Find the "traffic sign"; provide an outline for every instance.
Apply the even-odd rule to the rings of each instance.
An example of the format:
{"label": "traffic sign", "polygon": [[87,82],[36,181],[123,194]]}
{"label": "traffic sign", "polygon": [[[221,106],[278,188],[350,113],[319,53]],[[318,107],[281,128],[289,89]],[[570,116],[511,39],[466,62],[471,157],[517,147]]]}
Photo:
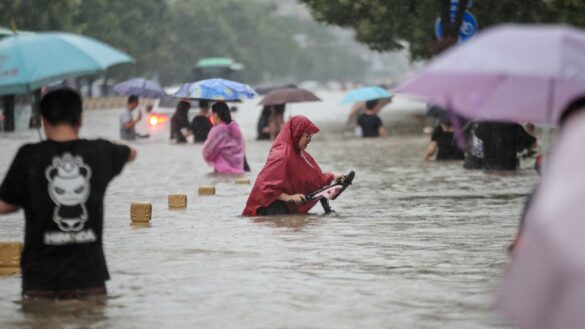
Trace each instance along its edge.
{"label": "traffic sign", "polygon": [[[471,12],[466,10],[463,16],[463,20],[461,26],[459,36],[459,42],[464,42],[474,37],[478,30],[478,25],[477,21],[475,17]],[[437,39],[442,39],[444,35],[442,26],[441,22],[441,18],[437,18],[435,24],[435,32]]]}

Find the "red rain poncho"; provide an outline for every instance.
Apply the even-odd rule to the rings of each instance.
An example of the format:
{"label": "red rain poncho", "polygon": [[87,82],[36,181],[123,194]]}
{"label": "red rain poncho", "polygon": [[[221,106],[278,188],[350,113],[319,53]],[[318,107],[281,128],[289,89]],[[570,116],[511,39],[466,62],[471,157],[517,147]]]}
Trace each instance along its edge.
{"label": "red rain poncho", "polygon": [[[257,208],[266,207],[276,200],[283,192],[290,195],[297,194],[307,194],[331,183],[334,174],[328,173],[323,173],[314,159],[305,151],[300,150],[298,146],[299,141],[305,132],[313,135],[320,130],[307,118],[303,116],[295,116],[282,128],[271,149],[266,163],[258,176],[243,212],[243,216],[256,216]],[[318,201],[313,201],[302,205],[288,205],[292,213],[307,213]]]}

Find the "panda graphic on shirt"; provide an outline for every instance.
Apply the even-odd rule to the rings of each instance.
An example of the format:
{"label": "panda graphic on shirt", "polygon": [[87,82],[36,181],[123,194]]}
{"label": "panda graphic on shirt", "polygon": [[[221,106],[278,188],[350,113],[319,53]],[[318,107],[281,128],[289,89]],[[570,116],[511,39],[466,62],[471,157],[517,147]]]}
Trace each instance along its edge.
{"label": "panda graphic on shirt", "polygon": [[52,159],[52,163],[46,168],[45,175],[48,181],[48,192],[55,205],[53,213],[53,220],[57,225],[61,232],[49,232],[45,233],[45,244],[65,244],[91,242],[95,241],[95,234],[91,229],[83,231],[85,224],[88,219],[88,212],[85,204],[89,197],[91,191],[90,187],[91,169],[83,160],[82,156],[74,156],[70,153],[64,153],[61,157],[57,156]]}

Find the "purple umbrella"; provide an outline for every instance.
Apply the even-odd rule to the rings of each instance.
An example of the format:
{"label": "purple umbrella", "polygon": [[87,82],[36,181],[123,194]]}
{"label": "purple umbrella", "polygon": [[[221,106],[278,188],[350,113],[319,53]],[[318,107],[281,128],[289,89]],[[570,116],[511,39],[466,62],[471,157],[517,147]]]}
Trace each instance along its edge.
{"label": "purple umbrella", "polygon": [[134,78],[129,80],[122,82],[118,84],[114,87],[114,91],[121,95],[126,96],[134,95],[145,98],[163,98],[168,97],[160,85],[154,81],[141,78]]}
{"label": "purple umbrella", "polygon": [[422,73],[397,88],[397,92],[421,97],[427,101],[452,110],[466,117],[479,119],[513,121],[527,121],[545,123],[556,123],[562,111],[573,100],[585,92],[585,31],[561,25],[502,25],[487,30],[471,41],[453,48],[433,60]]}

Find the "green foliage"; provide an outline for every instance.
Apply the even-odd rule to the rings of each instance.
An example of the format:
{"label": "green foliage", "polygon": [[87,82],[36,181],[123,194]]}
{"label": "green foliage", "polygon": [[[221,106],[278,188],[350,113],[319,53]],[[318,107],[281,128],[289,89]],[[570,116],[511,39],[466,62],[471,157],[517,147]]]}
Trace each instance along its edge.
{"label": "green foliage", "polygon": [[[412,59],[426,58],[431,56],[443,48],[441,44],[437,43],[434,33],[434,25],[436,18],[445,16],[450,0],[299,0],[310,8],[314,17],[318,20],[330,24],[351,28],[355,30],[357,40],[366,44],[373,49],[381,51],[402,49],[407,43],[410,47]],[[524,23],[565,23],[583,27],[585,23],[585,2],[581,0],[500,0],[496,1],[474,0],[471,10],[476,17],[481,28],[496,24],[509,22]],[[444,28],[445,31],[458,31],[458,26]],[[463,9],[462,0],[460,4],[460,14]]]}
{"label": "green foliage", "polygon": [[10,28],[13,22],[20,29],[25,29],[37,31],[47,31],[56,30],[75,31],[74,17],[82,0],[46,0],[42,1],[36,0],[0,0],[0,24]]}
{"label": "green foliage", "polygon": [[[363,76],[365,64],[360,58],[335,41],[336,37],[321,25],[314,22],[276,15],[274,5],[261,3],[253,0],[25,0],[0,0],[0,26],[10,26],[13,19],[19,29],[35,31],[58,30],[79,33],[99,39],[132,55],[136,60],[135,66],[124,65],[110,69],[110,76],[125,78],[132,76],[159,77],[163,83],[185,82],[192,79],[191,69],[198,60],[205,57],[229,57],[244,64],[246,69],[241,72],[240,79],[252,83],[266,80],[281,81],[359,77]],[[295,38],[301,34],[309,37],[307,45],[301,45]]]}

